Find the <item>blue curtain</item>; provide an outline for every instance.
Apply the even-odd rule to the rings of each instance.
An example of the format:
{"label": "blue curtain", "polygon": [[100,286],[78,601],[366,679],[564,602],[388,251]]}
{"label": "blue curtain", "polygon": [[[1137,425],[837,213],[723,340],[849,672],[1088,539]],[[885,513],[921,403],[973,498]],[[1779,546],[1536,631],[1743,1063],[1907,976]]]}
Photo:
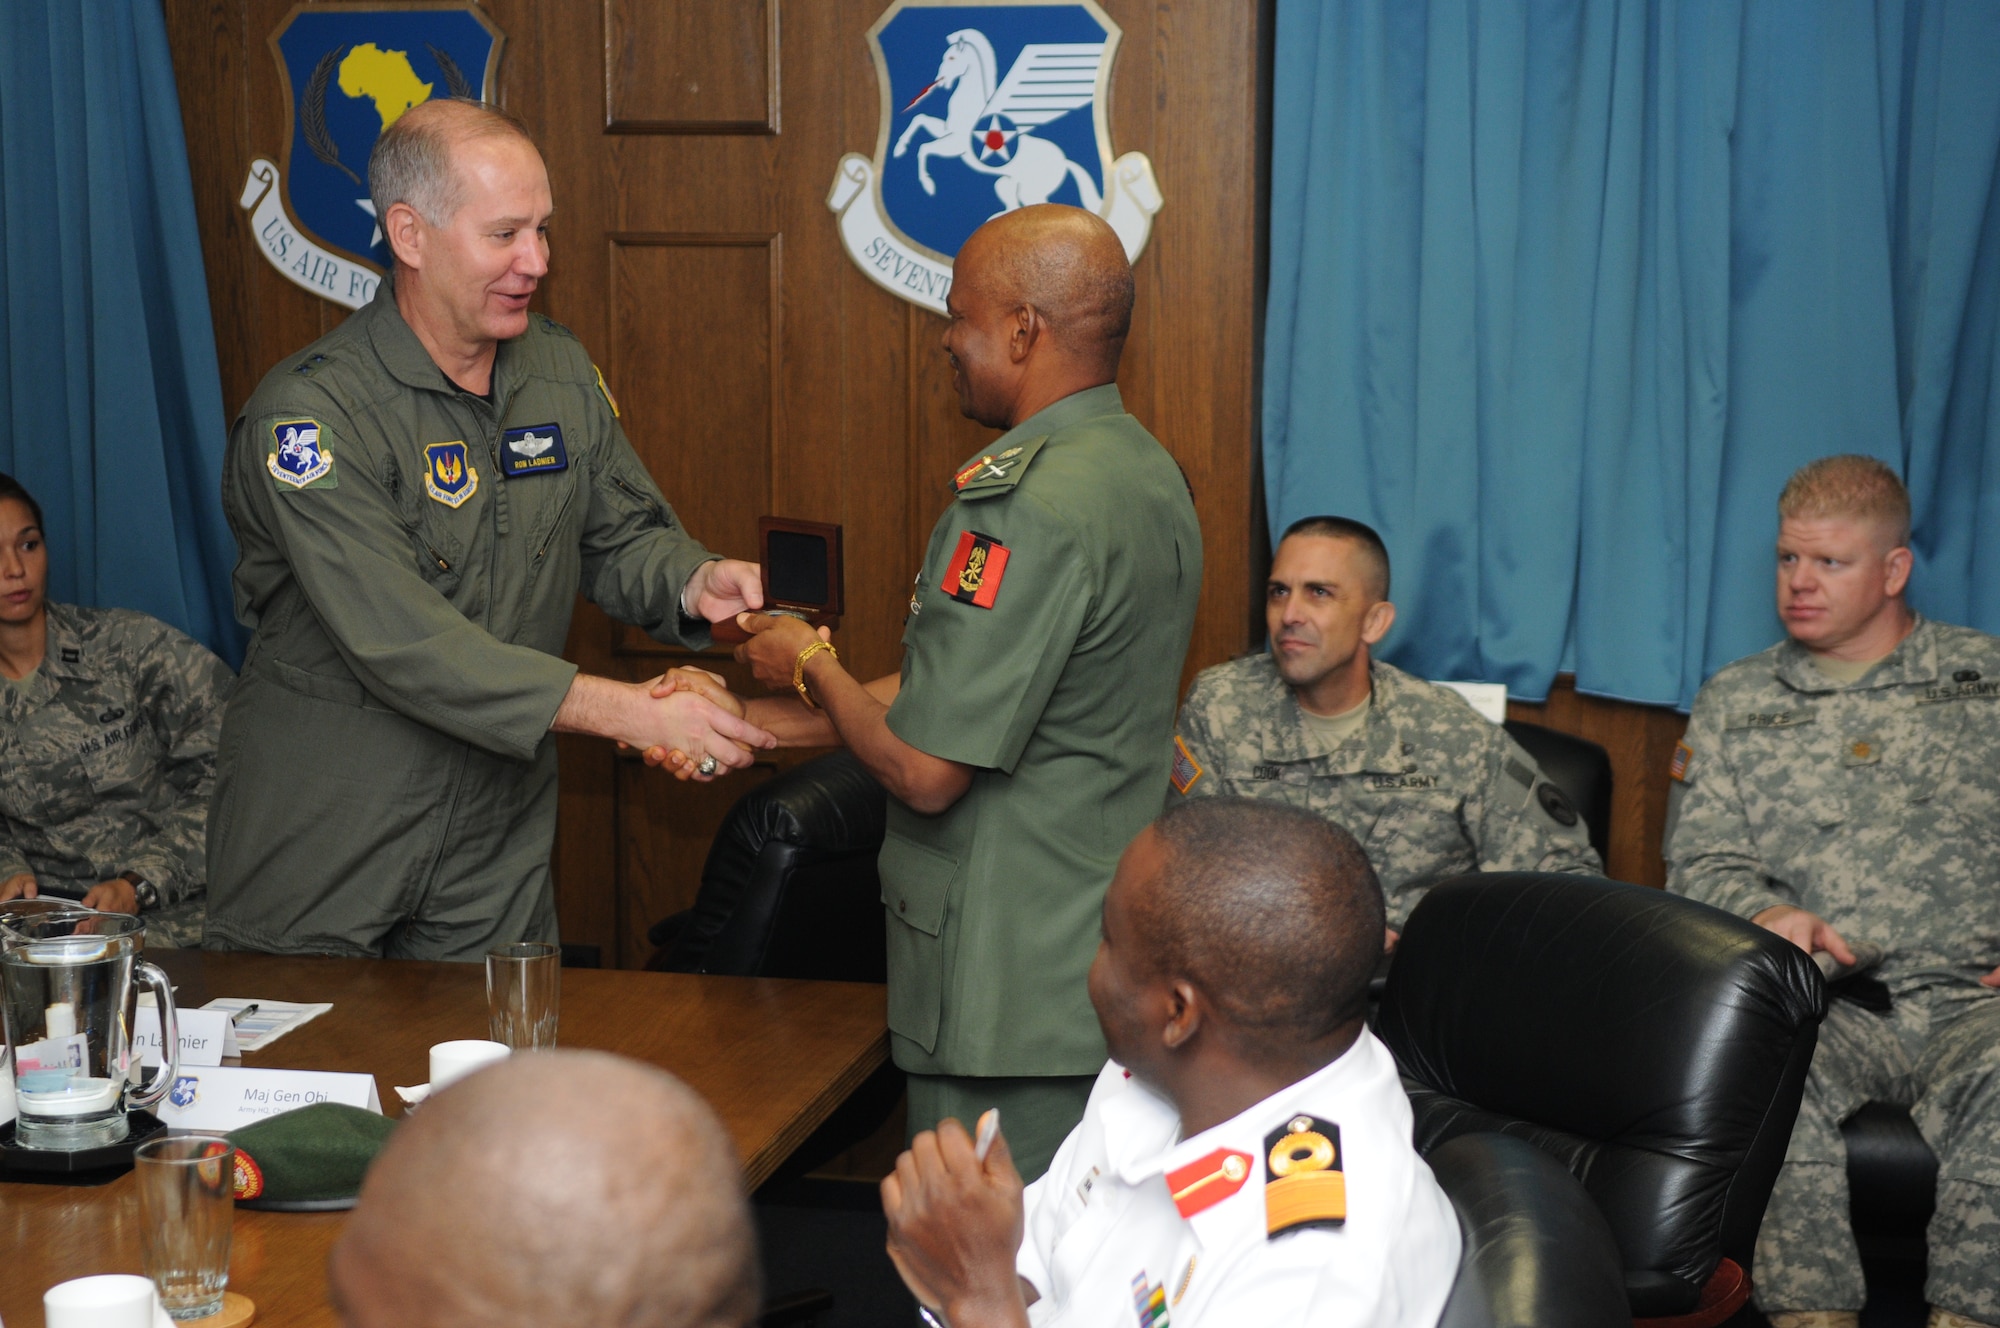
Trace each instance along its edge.
{"label": "blue curtain", "polygon": [[1381,529],[1392,555],[1400,620],[1383,653],[1424,676],[1492,680],[1533,699],[1566,667],[1586,692],[1686,707],[1707,674],[1783,635],[1773,605],[1774,500],[1789,472],[1834,451],[1875,454],[1904,475],[1914,497],[1917,606],[1947,620],[2000,631],[2000,7],[1986,0],[1279,0],[1274,79],[1270,277],[1263,410],[1266,498],[1272,531],[1316,511],[1355,516]]}
{"label": "blue curtain", "polygon": [[0,440],[0,468],[18,477],[45,508],[53,599],[138,609],[178,626],[237,663],[243,644],[228,592],[235,547],[221,512],[219,490],[225,431],[218,369],[181,118],[160,0],[9,0],[0,7]]}

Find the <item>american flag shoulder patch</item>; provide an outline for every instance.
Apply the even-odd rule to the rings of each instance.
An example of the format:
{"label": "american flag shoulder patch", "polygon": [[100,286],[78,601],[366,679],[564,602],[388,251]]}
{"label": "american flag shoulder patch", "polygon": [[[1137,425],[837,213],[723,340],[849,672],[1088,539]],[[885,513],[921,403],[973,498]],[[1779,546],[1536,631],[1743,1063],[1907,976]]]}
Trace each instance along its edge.
{"label": "american flag shoulder patch", "polygon": [[1684,741],[1677,742],[1670,763],[1668,772],[1671,779],[1680,782],[1684,782],[1694,752]]}
{"label": "american flag shoulder patch", "polygon": [[1181,737],[1177,734],[1174,740],[1175,754],[1170,779],[1176,791],[1185,796],[1203,775],[1204,770],[1195,759]]}

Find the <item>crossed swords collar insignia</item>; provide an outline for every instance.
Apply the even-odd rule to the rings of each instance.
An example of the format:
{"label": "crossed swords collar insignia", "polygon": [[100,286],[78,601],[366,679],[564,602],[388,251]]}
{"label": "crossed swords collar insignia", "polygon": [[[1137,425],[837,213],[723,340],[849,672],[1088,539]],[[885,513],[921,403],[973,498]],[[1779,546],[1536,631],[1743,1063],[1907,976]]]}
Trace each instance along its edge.
{"label": "crossed swords collar insignia", "polygon": [[238,205],[252,214],[251,229],[266,259],[290,281],[322,297],[355,309],[371,300],[391,260],[366,183],[367,162],[378,137],[406,111],[437,96],[492,98],[503,37],[477,5],[455,2],[294,7],[270,38],[286,100],[287,122],[279,163],[261,157],[253,161]]}
{"label": "crossed swords collar insignia", "polygon": [[973,231],[993,216],[1049,201],[1083,207],[1107,219],[1133,260],[1142,252],[1162,200],[1148,157],[1136,151],[1113,157],[1108,128],[1109,79],[1122,31],[1093,0],[1040,4],[963,3],[956,0],[896,0],[867,32],[881,96],[881,120],[873,159],[851,152],[842,157],[828,198],[849,256],[867,277],[899,297],[942,314],[954,256]]}

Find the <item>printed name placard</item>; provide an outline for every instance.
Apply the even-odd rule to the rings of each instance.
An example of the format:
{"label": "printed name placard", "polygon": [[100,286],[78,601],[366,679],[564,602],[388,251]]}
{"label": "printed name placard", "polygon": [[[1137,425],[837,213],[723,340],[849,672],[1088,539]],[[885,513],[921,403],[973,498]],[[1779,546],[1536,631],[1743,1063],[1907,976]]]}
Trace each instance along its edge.
{"label": "printed name placard", "polygon": [[[241,1055],[234,1024],[226,1011],[201,1009],[181,1009],[176,1012],[180,1044],[179,1063],[183,1068],[220,1066],[224,1058]],[[140,1006],[134,1022],[133,1043],[142,1064],[150,1067],[162,1064],[158,1012],[153,1006]]]}
{"label": "printed name placard", "polygon": [[381,1107],[374,1076],[368,1074],[223,1066],[182,1070],[167,1096],[151,1111],[171,1128],[228,1131],[261,1119],[320,1102],[336,1102],[381,1113]]}

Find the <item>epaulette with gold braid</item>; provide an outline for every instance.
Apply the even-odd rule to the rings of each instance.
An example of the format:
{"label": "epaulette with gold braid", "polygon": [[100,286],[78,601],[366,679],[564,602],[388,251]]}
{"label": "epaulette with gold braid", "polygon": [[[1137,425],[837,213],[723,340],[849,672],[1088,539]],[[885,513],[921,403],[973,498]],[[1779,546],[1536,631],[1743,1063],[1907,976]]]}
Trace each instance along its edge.
{"label": "epaulette with gold braid", "polygon": [[1267,1135],[1264,1141],[1267,1177],[1265,1192],[1267,1238],[1306,1226],[1340,1226],[1346,1219],[1347,1199],[1338,1125],[1301,1113]]}

